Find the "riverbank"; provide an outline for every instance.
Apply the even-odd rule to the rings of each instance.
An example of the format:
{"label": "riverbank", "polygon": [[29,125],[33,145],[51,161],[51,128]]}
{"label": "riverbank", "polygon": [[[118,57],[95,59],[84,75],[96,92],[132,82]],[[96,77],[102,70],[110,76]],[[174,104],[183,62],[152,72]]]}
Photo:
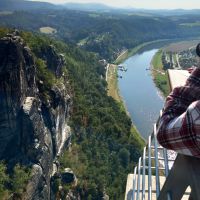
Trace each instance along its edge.
{"label": "riverbank", "polygon": [[121,103],[123,102],[121,96],[119,94],[118,84],[117,75],[117,65],[113,64],[108,64],[107,67],[107,71],[106,76],[108,87],[108,96],[110,96],[114,98],[117,102]]}
{"label": "riverbank", "polygon": [[162,40],[157,40],[144,43],[141,44],[129,50],[123,51],[112,64],[108,64],[107,66],[106,75],[106,80],[108,84],[108,95],[113,97],[116,101],[123,104],[122,106],[126,111],[126,107],[124,102],[122,98],[119,93],[118,82],[118,77],[117,66],[123,62],[130,57],[134,55],[140,50],[145,47],[149,45],[154,44],[161,42],[168,41],[168,39],[164,39]]}
{"label": "riverbank", "polygon": [[[124,75],[127,78],[118,79],[117,70],[117,64],[119,64],[119,57],[114,63],[115,68],[111,67],[109,73],[112,77],[108,83],[108,94],[118,101],[122,107],[131,118],[135,125],[137,126],[138,130],[136,131],[139,136],[147,139],[149,134],[151,134],[152,124],[157,120],[157,116],[160,110],[163,106],[163,100],[160,96],[166,96],[168,92],[165,93],[165,95],[161,95],[164,93],[159,92],[158,85],[163,86],[166,80],[166,84],[168,80],[167,76],[163,70],[163,65],[161,65],[161,55],[154,57],[158,49],[170,42],[168,40],[160,41],[154,41],[142,44],[134,48],[128,52],[124,52],[122,56],[120,56],[120,63],[122,63],[129,57],[134,55],[138,53],[136,61],[133,56],[134,61],[128,61],[127,66],[129,65],[128,70]],[[150,72],[154,71],[154,75],[149,74],[146,70],[150,64],[156,66],[156,68]],[[145,88],[134,88],[134,94],[133,89],[134,85],[143,85]],[[154,76],[158,77],[153,82],[152,80]],[[129,110],[126,109],[126,104],[129,108]],[[123,99],[121,96],[121,91],[123,94]],[[155,63],[152,63],[155,58]],[[148,98],[148,103],[145,102]],[[162,76],[166,77],[164,80]],[[128,62],[134,62],[132,64]],[[120,92],[118,91],[120,86]],[[149,91],[153,91],[150,94]],[[148,76],[143,76],[146,74]],[[150,68],[153,69],[153,67]]]}
{"label": "riverbank", "polygon": [[[160,109],[162,109],[164,104],[164,97],[170,92],[166,90],[165,95],[161,95],[164,94],[160,92],[160,88],[168,84],[168,77],[166,72],[163,68],[162,61],[164,58],[161,51],[157,52],[160,48],[167,45],[173,41],[168,41],[155,44],[149,45],[145,47],[141,48],[141,46],[136,48],[139,51],[135,51],[136,55],[122,63],[128,70],[127,72],[118,71],[119,75],[124,77],[122,79],[118,77],[116,88],[120,87],[120,94],[123,98],[127,107],[131,118],[133,122],[137,127],[141,135],[146,139],[152,132],[152,124],[156,121],[159,116]],[[148,70],[150,67],[151,71]],[[158,78],[156,79],[152,77]],[[165,57],[166,60],[169,56],[167,58]],[[122,55],[125,56],[125,54]]]}
{"label": "riverbank", "polygon": [[[195,47],[199,40],[194,39],[192,40],[186,40],[171,43],[171,44],[159,50],[154,56],[151,62],[151,69],[153,78],[157,88],[160,90],[164,97],[165,97],[169,94],[170,90],[169,81],[167,73],[167,70],[164,69],[162,62],[162,56],[164,56],[165,63],[166,61],[166,57],[168,57],[168,61],[167,62],[169,62],[171,55],[170,67],[173,69],[180,69],[184,68],[188,66],[188,63],[192,66],[196,64],[188,62],[190,60],[188,59],[192,59],[190,56],[190,52],[188,56],[187,55],[188,60],[184,62],[186,63],[184,67],[183,62],[182,64],[183,66],[181,66],[179,61],[180,57],[179,55],[181,52],[189,50],[191,48],[195,48]],[[166,74],[164,75],[160,74],[162,73],[156,73],[159,71],[160,71]],[[165,55],[163,55],[163,52],[165,52]]]}
{"label": "riverbank", "polygon": [[[117,66],[123,62],[130,57],[134,55],[143,48],[149,45],[167,41],[169,41],[169,39],[165,39],[161,40],[157,40],[143,43],[129,50],[123,51],[112,64],[108,64],[107,66],[106,75],[106,80],[108,84],[108,95],[113,97],[115,100],[121,104],[122,104],[122,108],[129,114],[126,108],[126,106],[124,102],[122,97],[120,95],[118,85],[118,77]],[[156,85],[159,85],[162,79],[164,80],[163,78],[158,76],[158,77],[155,78],[155,81]],[[157,65],[160,63],[156,60],[160,60],[156,58],[155,59],[155,64],[156,68],[160,68]],[[167,90],[165,93],[165,90],[163,88],[164,97],[166,93],[167,94]],[[155,76],[155,72],[153,76],[154,78]],[[162,92],[162,89],[161,90]]]}
{"label": "riverbank", "polygon": [[149,135],[153,133],[153,125],[157,120],[159,116],[160,109],[164,108],[163,107],[164,100],[159,93],[157,88],[156,88],[152,78],[151,71],[145,70],[150,67],[150,64],[153,57],[158,50],[159,45],[153,46],[155,45],[151,46],[141,50],[135,55],[126,60],[123,64],[128,72],[118,71],[120,77],[122,74],[123,78],[118,78],[118,86],[120,91],[120,95],[122,96],[127,107],[131,118],[134,124],[140,132],[141,136],[147,140]]}
{"label": "riverbank", "polygon": [[108,96],[110,96],[118,102],[120,106],[120,108],[126,112],[129,117],[130,115],[127,109],[124,101],[120,94],[118,84],[118,65],[112,64],[108,64],[107,67],[106,76],[106,80],[108,85],[107,89],[108,88],[107,92]]}
{"label": "riverbank", "polygon": [[[155,43],[161,42],[161,40],[157,41],[154,41],[142,44],[134,48],[128,52],[129,51],[123,52],[123,54],[122,55],[118,57],[118,58],[114,63],[116,64],[108,64],[107,67],[106,77],[108,85],[108,95],[113,97],[121,106],[121,107],[131,118],[130,114],[126,108],[126,105],[123,99],[120,95],[118,84],[118,68],[117,64],[121,63],[127,59],[128,57],[132,56],[137,53],[138,53],[138,51],[147,46]],[[134,124],[131,130],[132,134],[137,136],[137,138],[141,138],[144,142],[145,140],[142,135],[137,129],[135,125]]]}
{"label": "riverbank", "polygon": [[156,86],[159,90],[161,92],[162,96],[166,97],[169,94],[170,90],[169,80],[168,77],[167,72],[168,71],[164,70],[162,62],[162,49],[160,49],[154,56],[151,62],[151,70],[153,79]]}
{"label": "riverbank", "polygon": [[137,52],[138,54],[138,51],[145,47],[149,45],[158,43],[162,42],[169,41],[169,39],[163,39],[161,40],[156,40],[148,42],[143,43],[129,50],[127,50],[124,52],[119,56],[118,57],[114,62],[114,64],[120,65],[118,64],[120,64],[130,57],[136,54]]}
{"label": "riverbank", "polygon": [[[106,78],[108,86],[108,96],[110,96],[114,98],[119,104],[121,109],[125,111],[128,116],[130,116],[130,115],[126,107],[125,103],[120,95],[118,85],[118,66],[113,64],[108,64],[107,67]],[[130,132],[131,132],[131,135],[133,135],[138,146],[139,145],[144,146],[145,140],[141,135],[134,124],[132,124]]]}

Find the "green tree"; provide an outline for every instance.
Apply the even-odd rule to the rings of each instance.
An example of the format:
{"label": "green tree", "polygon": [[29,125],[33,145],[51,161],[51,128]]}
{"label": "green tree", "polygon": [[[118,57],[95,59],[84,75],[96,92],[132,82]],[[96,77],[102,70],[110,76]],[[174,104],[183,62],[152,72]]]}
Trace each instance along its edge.
{"label": "green tree", "polygon": [[20,196],[21,196],[21,195],[24,191],[25,187],[27,183],[30,178],[30,172],[31,172],[29,168],[24,167],[19,164],[18,164],[14,167],[13,174],[11,177],[11,181],[12,191],[16,194],[14,195]]}
{"label": "green tree", "polygon": [[5,186],[8,181],[9,181],[9,177],[6,172],[7,168],[6,170],[6,166],[5,163],[1,162],[0,162],[0,196],[2,199],[6,199],[8,195],[8,191]]}
{"label": "green tree", "polygon": [[126,168],[128,165],[130,161],[130,153],[126,148],[122,148],[119,152],[119,156],[121,163],[122,166]]}

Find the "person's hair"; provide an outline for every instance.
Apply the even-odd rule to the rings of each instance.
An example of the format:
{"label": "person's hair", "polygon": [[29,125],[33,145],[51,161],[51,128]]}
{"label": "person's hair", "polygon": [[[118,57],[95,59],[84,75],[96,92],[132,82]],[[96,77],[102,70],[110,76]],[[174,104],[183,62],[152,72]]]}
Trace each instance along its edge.
{"label": "person's hair", "polygon": [[200,56],[200,42],[196,47],[196,53],[198,56],[199,58]]}

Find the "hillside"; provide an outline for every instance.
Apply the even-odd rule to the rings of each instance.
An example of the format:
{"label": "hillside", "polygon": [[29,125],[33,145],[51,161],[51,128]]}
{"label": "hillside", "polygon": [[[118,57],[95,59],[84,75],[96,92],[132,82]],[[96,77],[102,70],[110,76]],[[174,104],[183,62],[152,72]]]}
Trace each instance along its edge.
{"label": "hillside", "polygon": [[164,17],[156,14],[132,13],[124,11],[124,13],[110,12],[88,12],[68,10],[59,10],[59,12],[52,10],[38,10],[36,11],[22,11],[24,12],[17,11],[7,15],[4,14],[0,15],[0,25],[2,26],[15,27],[26,30],[37,32],[43,27],[48,27],[56,31],[51,36],[55,38],[62,39],[63,41],[77,45],[86,50],[97,53],[102,58],[112,61],[120,54],[123,49],[130,49],[142,43],[154,40],[163,39],[177,39],[195,37],[199,37],[200,27],[197,22],[200,21],[200,15],[187,15],[175,16],[173,15]]}
{"label": "hillside", "polygon": [[103,4],[97,3],[74,3],[70,2],[72,3],[66,3],[62,5],[64,7],[68,9],[74,10],[85,11],[102,11],[100,12],[106,11],[110,11],[114,9],[114,8],[107,6]]}
{"label": "hillside", "polygon": [[[49,195],[62,198],[69,193],[84,199],[102,199],[106,194],[112,199],[123,199],[125,188],[126,176],[133,168],[140,154],[143,144],[136,131],[131,130],[131,120],[115,101],[107,95],[106,89],[107,85],[104,79],[105,73],[104,67],[99,64],[96,56],[58,41],[53,40],[46,37],[23,32],[6,35],[9,30],[0,29],[0,42],[0,51],[5,53],[0,55],[0,64],[1,68],[0,73],[0,85],[8,85],[2,89],[0,102],[1,110],[1,122],[10,123],[5,114],[10,110],[13,127],[1,123],[0,128],[1,144],[0,158],[6,161],[0,165],[1,170],[0,194],[5,196],[14,192],[14,197],[22,198],[26,196],[30,199],[50,199]],[[28,173],[27,178],[22,179],[17,189],[10,187],[14,165],[18,176]],[[70,168],[74,173],[78,181],[74,187],[74,183],[66,183],[62,177],[66,177],[66,168]],[[40,185],[44,184],[43,179],[47,188],[41,190]],[[11,104],[4,106],[9,97]],[[22,83],[22,89],[14,90]],[[7,144],[12,144],[12,148],[7,149]],[[70,150],[63,151],[67,145]],[[13,61],[13,52],[17,52]],[[58,185],[63,185],[63,189],[59,189]],[[17,167],[16,163],[20,163],[21,168]],[[4,137],[9,132],[10,137]],[[71,131],[66,127],[71,126]],[[34,181],[34,187],[30,188]],[[16,104],[12,103],[15,99]]]}
{"label": "hillside", "polygon": [[[144,143],[136,130],[132,128],[132,122],[120,105],[111,97],[107,96],[107,84],[105,80],[105,67],[99,63],[100,58],[113,62],[123,50],[130,49],[146,42],[162,39],[177,39],[199,37],[200,29],[200,15],[182,14],[186,12],[179,11],[179,15],[166,15],[158,13],[119,10],[104,12],[107,7],[91,4],[85,5],[85,11],[79,11],[78,5],[68,4],[76,10],[62,9],[57,12],[52,4],[10,0],[0,2],[0,26],[20,29],[16,31],[5,28],[0,28],[0,97],[0,147],[0,195],[6,199],[10,196],[14,199],[66,199],[67,195],[72,199],[120,199],[124,198],[126,175],[132,171],[140,156]],[[97,8],[99,6],[99,11],[90,11]],[[11,12],[5,11],[8,7]]]}
{"label": "hillside", "polygon": [[23,10],[28,10],[45,9],[54,9],[58,8],[58,7],[52,4],[44,2],[40,1],[42,2],[37,2],[21,0],[1,0],[0,3],[0,10],[5,11]]}

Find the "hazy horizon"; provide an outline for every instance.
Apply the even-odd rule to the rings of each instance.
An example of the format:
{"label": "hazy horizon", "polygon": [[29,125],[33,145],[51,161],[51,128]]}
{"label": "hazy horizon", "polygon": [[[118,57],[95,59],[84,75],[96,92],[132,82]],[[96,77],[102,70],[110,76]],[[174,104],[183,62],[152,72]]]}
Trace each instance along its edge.
{"label": "hazy horizon", "polygon": [[128,0],[126,1],[122,0],[118,0],[117,2],[114,0],[74,0],[76,1],[70,0],[32,0],[34,1],[47,2],[55,4],[74,3],[98,3],[103,4],[114,7],[123,8],[133,8],[152,9],[200,9],[200,1],[198,0],[189,0],[191,1],[185,0],[176,0],[172,1],[160,0]]}

